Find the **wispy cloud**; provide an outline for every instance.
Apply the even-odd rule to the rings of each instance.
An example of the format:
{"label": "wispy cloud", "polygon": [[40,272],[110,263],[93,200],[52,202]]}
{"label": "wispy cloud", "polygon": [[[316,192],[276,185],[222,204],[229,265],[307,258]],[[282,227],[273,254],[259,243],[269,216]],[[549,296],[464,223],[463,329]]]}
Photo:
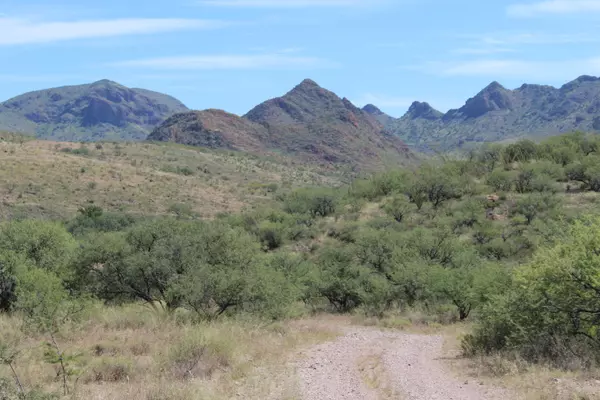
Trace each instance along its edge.
{"label": "wispy cloud", "polygon": [[369,6],[384,2],[386,0],[200,0],[198,4],[212,6],[250,8],[299,8],[322,7],[346,7]]}
{"label": "wispy cloud", "polygon": [[494,32],[476,35],[459,35],[458,39],[467,42],[460,47],[451,51],[453,54],[470,55],[489,55],[507,53],[522,52],[526,46],[541,46],[586,44],[600,42],[600,36],[594,33],[581,32],[577,33],[559,34],[543,32]]}
{"label": "wispy cloud", "polygon": [[278,69],[311,69],[336,67],[337,64],[327,60],[315,57],[302,57],[288,56],[280,54],[265,54],[261,55],[202,55],[192,56],[170,57],[146,59],[122,61],[110,64],[111,66],[122,67],[130,67],[145,68],[165,70],[225,70]]}
{"label": "wispy cloud", "polygon": [[224,21],[188,19],[123,19],[101,20],[84,20],[63,22],[30,20],[4,17],[0,19],[0,29],[3,33],[0,37],[0,45],[16,45],[40,43],[48,43],[80,39],[99,38],[159,33],[173,31],[221,28],[230,24]]}
{"label": "wispy cloud", "polygon": [[546,45],[565,44],[588,43],[596,42],[600,41],[600,37],[595,33],[586,33],[582,32],[574,34],[557,34],[541,32],[522,32],[518,33],[504,32],[499,32],[480,36],[478,40],[482,43],[490,45],[505,45],[509,46],[514,45]]}
{"label": "wispy cloud", "polygon": [[422,65],[407,67],[410,69],[432,74],[453,77],[470,77],[474,76],[496,78],[545,79],[570,79],[577,75],[587,74],[596,75],[600,74],[600,57],[587,59],[551,61],[537,61],[513,59],[479,59],[457,62],[430,62]]}
{"label": "wispy cloud", "polygon": [[510,5],[507,10],[508,15],[515,17],[532,17],[551,14],[559,15],[595,12],[600,12],[600,0],[550,0],[546,1],[541,1],[530,3],[523,3]]}

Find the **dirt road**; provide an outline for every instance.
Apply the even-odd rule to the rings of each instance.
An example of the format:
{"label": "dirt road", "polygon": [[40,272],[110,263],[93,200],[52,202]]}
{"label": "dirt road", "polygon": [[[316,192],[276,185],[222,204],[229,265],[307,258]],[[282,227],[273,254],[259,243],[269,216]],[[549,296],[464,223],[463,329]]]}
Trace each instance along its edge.
{"label": "dirt road", "polygon": [[377,330],[369,328],[347,328],[346,333],[334,341],[317,346],[309,350],[299,362],[297,370],[300,378],[300,391],[303,400],[506,400],[515,398],[503,389],[487,387],[474,380],[462,379],[454,375],[444,360],[443,337],[439,336],[419,335]]}

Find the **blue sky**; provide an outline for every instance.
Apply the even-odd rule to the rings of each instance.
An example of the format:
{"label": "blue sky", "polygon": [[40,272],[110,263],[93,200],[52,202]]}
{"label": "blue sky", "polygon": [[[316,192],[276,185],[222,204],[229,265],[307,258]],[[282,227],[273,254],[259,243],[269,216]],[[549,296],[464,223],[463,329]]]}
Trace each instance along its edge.
{"label": "blue sky", "polygon": [[600,75],[600,0],[176,0],[0,0],[0,101],[30,90],[110,79],[132,87],[140,87],[172,94],[193,109],[218,108],[242,114],[262,101],[285,93],[304,78],[310,78],[359,105],[372,103],[394,116],[402,115],[413,100],[427,101],[442,111],[458,107],[494,79],[512,89],[526,82],[558,86],[583,74]]}

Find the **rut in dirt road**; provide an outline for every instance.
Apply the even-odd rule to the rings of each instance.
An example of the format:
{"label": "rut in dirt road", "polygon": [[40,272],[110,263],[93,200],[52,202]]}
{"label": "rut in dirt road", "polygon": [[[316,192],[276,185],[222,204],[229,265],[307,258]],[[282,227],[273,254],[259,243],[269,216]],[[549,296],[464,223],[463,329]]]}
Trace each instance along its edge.
{"label": "rut in dirt road", "polygon": [[[505,389],[488,387],[453,376],[443,361],[443,337],[437,336],[417,335],[357,328],[350,330],[343,336],[334,341],[317,346],[309,350],[306,357],[299,362],[298,370],[302,400],[496,400],[515,399]],[[378,376],[369,376],[362,363],[370,359],[376,364]]]}

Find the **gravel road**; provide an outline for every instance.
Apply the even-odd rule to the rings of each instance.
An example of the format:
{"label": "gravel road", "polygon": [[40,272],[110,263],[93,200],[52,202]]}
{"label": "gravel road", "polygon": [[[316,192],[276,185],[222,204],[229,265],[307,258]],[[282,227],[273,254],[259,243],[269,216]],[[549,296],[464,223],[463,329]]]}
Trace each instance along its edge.
{"label": "gravel road", "polygon": [[297,369],[300,381],[302,400],[506,400],[515,398],[502,389],[487,387],[478,382],[457,378],[444,362],[443,337],[400,333],[366,328],[348,328],[345,334],[334,341],[317,346],[307,351],[303,358],[298,362]]}

